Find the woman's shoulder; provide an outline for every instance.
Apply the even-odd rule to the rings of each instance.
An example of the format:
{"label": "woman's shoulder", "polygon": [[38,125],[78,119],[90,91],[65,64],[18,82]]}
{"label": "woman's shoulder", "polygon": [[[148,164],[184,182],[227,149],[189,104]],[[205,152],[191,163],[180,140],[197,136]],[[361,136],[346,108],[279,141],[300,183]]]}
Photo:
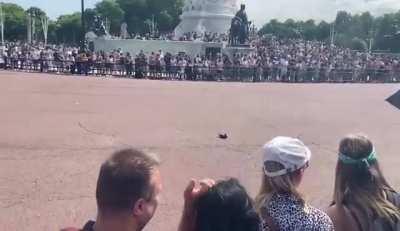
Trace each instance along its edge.
{"label": "woman's shoulder", "polygon": [[346,207],[337,205],[331,205],[326,211],[327,214],[334,224],[335,230],[339,231],[344,230],[348,230],[348,227],[353,227],[352,230],[358,230],[358,225],[355,220],[354,220],[350,214],[350,213]]}
{"label": "woman's shoulder", "polygon": [[281,229],[285,228],[285,230],[292,230],[296,227],[301,227],[308,230],[317,230],[330,231],[334,229],[333,223],[329,216],[323,211],[312,206],[307,204],[305,204],[292,195],[280,194],[276,194],[271,196],[270,201],[269,199],[268,204],[264,204],[263,207],[268,213],[274,221]]}
{"label": "woman's shoulder", "polygon": [[327,213],[322,210],[309,205],[305,205],[305,210],[307,215],[308,214],[310,216],[310,220],[312,220],[318,227],[319,225],[319,230],[334,230],[334,224],[331,218]]}

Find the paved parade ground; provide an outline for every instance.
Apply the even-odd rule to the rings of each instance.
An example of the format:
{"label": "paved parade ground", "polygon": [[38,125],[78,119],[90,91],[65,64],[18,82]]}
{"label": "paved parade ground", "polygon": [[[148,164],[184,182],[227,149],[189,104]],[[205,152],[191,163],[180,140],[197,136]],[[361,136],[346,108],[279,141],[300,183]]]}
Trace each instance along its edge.
{"label": "paved parade ground", "polygon": [[[175,231],[180,217],[183,189],[190,178],[210,177],[219,179],[228,176],[238,177],[253,196],[257,193],[260,181],[261,166],[260,147],[267,141],[277,135],[299,136],[313,151],[313,159],[302,189],[313,205],[324,207],[328,206],[332,193],[337,145],[341,137],[350,132],[364,132],[374,141],[386,175],[396,188],[400,189],[399,167],[400,163],[400,111],[384,101],[399,89],[400,85],[392,84],[309,84],[188,82],[112,79],[32,74],[2,71],[0,77],[0,230],[48,231],[71,225],[80,226],[87,220],[96,216],[95,187],[100,164],[112,151],[131,145],[157,154],[161,157],[164,188],[161,204],[154,218],[146,230]],[[225,140],[218,139],[218,133],[227,133],[229,138]]]}

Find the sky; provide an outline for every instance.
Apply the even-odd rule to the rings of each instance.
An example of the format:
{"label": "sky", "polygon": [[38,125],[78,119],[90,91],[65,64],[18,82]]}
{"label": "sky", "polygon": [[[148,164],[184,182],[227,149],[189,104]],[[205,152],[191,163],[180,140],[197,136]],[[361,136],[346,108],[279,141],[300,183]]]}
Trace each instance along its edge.
{"label": "sky", "polygon": [[[274,18],[284,20],[288,18],[301,19],[310,19],[332,21],[335,17],[337,10],[345,10],[354,13],[362,12],[368,10],[375,15],[380,15],[384,13],[393,12],[400,10],[400,0],[277,0],[239,0],[240,2],[244,2],[247,6],[248,17],[255,22],[257,26],[261,26],[266,22]],[[57,18],[59,15],[73,12],[80,11],[80,0],[0,0],[0,1],[16,3],[26,8],[33,6],[37,6],[46,11],[49,16],[53,19]],[[93,7],[98,0],[85,0],[86,4],[86,7]]]}

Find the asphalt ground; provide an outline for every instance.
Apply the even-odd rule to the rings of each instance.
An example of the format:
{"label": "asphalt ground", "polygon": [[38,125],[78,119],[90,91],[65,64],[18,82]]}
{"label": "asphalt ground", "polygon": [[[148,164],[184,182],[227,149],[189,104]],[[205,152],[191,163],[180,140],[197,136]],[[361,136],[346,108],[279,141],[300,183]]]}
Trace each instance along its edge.
{"label": "asphalt ground", "polygon": [[[156,230],[171,231],[176,230],[181,211],[183,190],[189,179],[208,177],[219,179],[237,177],[253,197],[257,193],[261,177],[261,156],[260,149],[265,142],[278,135],[300,137],[313,151],[313,159],[300,189],[311,204],[323,208],[327,207],[332,197],[337,148],[340,138],[351,132],[364,132],[374,141],[386,177],[396,188],[400,190],[399,149],[400,111],[384,100],[397,91],[400,85],[392,84],[306,84],[191,82],[137,80],[51,75],[1,71],[0,78],[0,230],[55,230],[67,226],[80,226],[87,220],[96,217],[95,186],[100,164],[114,151],[128,146],[132,146],[156,153],[161,157],[164,189],[160,207],[146,230]],[[227,133],[229,139],[223,140],[218,138],[218,133]]]}

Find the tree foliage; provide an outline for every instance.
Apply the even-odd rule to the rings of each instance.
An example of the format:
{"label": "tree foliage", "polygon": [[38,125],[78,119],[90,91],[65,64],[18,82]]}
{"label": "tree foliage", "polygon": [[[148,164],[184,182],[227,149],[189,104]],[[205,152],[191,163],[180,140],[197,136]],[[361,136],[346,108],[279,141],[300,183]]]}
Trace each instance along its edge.
{"label": "tree foliage", "polygon": [[[99,15],[103,20],[107,20],[110,24],[110,34],[118,36],[120,32],[120,27],[123,22],[128,23],[128,32],[138,34],[148,33],[148,24],[153,21],[161,32],[166,32],[171,31],[176,27],[180,20],[179,18],[184,0],[102,0],[92,9],[86,9],[85,14],[86,30],[89,30],[94,21],[95,16]],[[5,36],[6,40],[26,40],[27,32],[27,19],[29,12],[35,17],[36,31],[37,36],[42,36],[40,22],[40,18],[47,13],[36,7],[32,7],[26,10],[16,4],[6,3],[2,5],[5,16]],[[80,41],[81,21],[81,13],[74,13],[61,16],[55,20],[49,22],[48,37],[49,35],[49,42],[58,43],[63,43],[76,44]]]}
{"label": "tree foliage", "polygon": [[329,42],[331,38],[331,31],[335,33],[334,40],[335,44],[354,49],[363,50],[368,48],[370,41],[372,41],[372,48],[375,50],[381,50],[395,52],[400,52],[400,11],[396,13],[387,14],[377,17],[372,16],[369,12],[353,15],[345,11],[339,11],[334,22],[328,23],[324,21],[317,23],[312,20],[304,21],[297,21],[290,19],[284,22],[280,22],[276,20],[272,20],[263,26],[259,33],[262,34],[271,34],[281,38],[302,38],[308,40],[316,40]]}
{"label": "tree foliage", "polygon": [[119,4],[114,0],[104,0],[98,3],[97,2],[94,12],[101,16],[103,20],[107,20],[110,24],[110,31],[108,31],[112,34],[118,34],[120,31],[120,26],[122,23],[124,16],[124,10],[122,10]]}
{"label": "tree foliage", "polygon": [[146,33],[148,30],[148,22],[153,20],[158,25],[158,29],[163,32],[170,31],[174,29],[179,22],[179,18],[183,4],[183,0],[116,0],[120,6],[125,12],[124,16],[124,20],[128,25],[128,32],[133,33]]}
{"label": "tree foliage", "polygon": [[60,43],[75,44],[79,44],[81,33],[81,14],[79,13],[75,13],[73,14],[60,16],[57,20],[55,28],[56,40]]}
{"label": "tree foliage", "polygon": [[282,23],[274,19],[265,25],[259,32],[261,34],[271,34],[276,36],[280,38],[302,38],[308,40],[324,40],[328,38],[330,33],[330,26],[327,22],[323,21],[317,23],[313,20],[303,21],[294,21],[293,19],[289,19]]}
{"label": "tree foliage", "polygon": [[[373,50],[400,52],[400,12],[387,14],[376,17],[367,12],[353,15],[345,11],[339,11],[334,22],[329,23],[324,21],[317,22],[313,20],[297,21],[290,19],[283,22],[274,19],[264,25],[258,33],[262,34],[271,34],[281,38],[300,38],[308,40],[316,40],[329,42],[331,38],[331,31],[334,27],[335,34],[334,39],[335,44],[347,47],[364,49],[367,43],[367,48],[372,40]],[[143,34],[149,32],[149,26],[154,22],[160,32],[170,32],[177,26],[184,0],[102,0],[92,9],[85,9],[86,30],[90,29],[96,14],[110,22],[110,34],[118,36],[120,32],[120,25],[125,21],[128,26],[128,32],[132,34]],[[40,17],[47,15],[41,9],[34,7],[25,10],[16,4],[8,3],[3,3],[3,11],[5,15],[5,40],[26,40],[27,30],[27,13],[33,13],[37,19],[35,28],[37,35],[42,36],[40,24]],[[81,17],[80,12],[61,16],[55,20],[49,22],[48,36],[49,42],[78,44],[81,34]]]}
{"label": "tree foliage", "polygon": [[35,27],[35,32],[33,35],[33,40],[37,40],[44,39],[44,36],[42,32],[43,29],[42,28],[41,20],[43,17],[47,17],[46,13],[44,11],[37,7],[30,7],[30,8],[26,10],[25,15],[26,13],[26,17],[32,17],[34,24],[33,26]]}
{"label": "tree foliage", "polygon": [[3,11],[5,18],[4,23],[5,27],[4,30],[4,35],[6,39],[11,41],[20,40],[24,40],[26,37],[26,27],[25,25],[26,21],[26,17],[24,9],[16,4],[8,3],[3,3],[2,8],[3,6]]}

